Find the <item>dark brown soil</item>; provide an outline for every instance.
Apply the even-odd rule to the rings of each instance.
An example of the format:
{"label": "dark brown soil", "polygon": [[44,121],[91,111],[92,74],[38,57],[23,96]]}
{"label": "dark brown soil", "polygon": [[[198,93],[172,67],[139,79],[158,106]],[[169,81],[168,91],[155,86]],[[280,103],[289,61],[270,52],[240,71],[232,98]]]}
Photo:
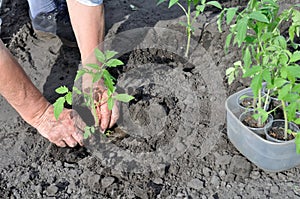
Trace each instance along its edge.
{"label": "dark brown soil", "polygon": [[292,134],[288,134],[287,138],[285,140],[284,135],[284,128],[282,127],[272,127],[268,132],[269,135],[274,138],[278,140],[289,141],[289,140],[293,140],[295,138]]}
{"label": "dark brown soil", "polygon": [[[188,60],[182,56],[185,40],[179,33],[185,34],[185,29],[177,23],[186,19],[181,10],[175,6],[169,10],[166,3],[156,7],[156,1],[142,0],[106,0],[106,40],[112,41],[113,49],[121,52],[121,58],[125,65],[122,69],[112,72],[117,77],[120,89],[136,96],[134,103],[120,105],[122,112],[118,128],[122,129],[119,137],[99,137],[103,145],[88,144],[84,147],[68,148],[58,148],[45,139],[34,129],[24,122],[4,99],[0,96],[0,198],[99,198],[142,199],[153,198],[172,199],[255,198],[300,198],[299,180],[300,176],[300,168],[296,167],[285,172],[273,173],[263,171],[250,162],[231,145],[226,135],[225,102],[227,96],[249,86],[249,80],[237,80],[231,86],[226,83],[225,70],[240,58],[241,51],[231,47],[228,54],[223,53],[226,32],[218,33],[215,16],[219,13],[217,9],[207,9],[196,23],[191,56]],[[27,1],[23,0],[4,0],[0,13],[3,22],[1,38],[22,66],[33,82],[49,101],[53,102],[58,96],[54,91],[58,86],[65,85],[71,88],[80,60],[79,50],[64,47],[58,38],[43,40],[35,35],[30,24]],[[138,35],[135,30],[126,35],[121,33],[143,27],[165,28],[169,31],[145,31]],[[226,7],[239,5],[243,6],[248,1],[234,0],[222,0],[222,5]],[[141,49],[143,41],[156,44]],[[132,10],[130,3],[138,9]]]}

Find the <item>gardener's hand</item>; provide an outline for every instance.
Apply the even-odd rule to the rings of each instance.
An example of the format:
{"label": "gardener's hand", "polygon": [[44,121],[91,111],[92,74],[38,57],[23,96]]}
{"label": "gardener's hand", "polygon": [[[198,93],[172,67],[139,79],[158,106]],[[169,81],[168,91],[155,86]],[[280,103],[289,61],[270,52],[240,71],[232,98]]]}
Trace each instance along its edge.
{"label": "gardener's hand", "polygon": [[119,116],[118,102],[116,100],[115,102],[112,110],[110,110],[109,111],[107,102],[108,96],[107,91],[104,86],[99,86],[95,89],[94,90],[94,96],[96,107],[97,115],[99,119],[99,122],[100,130],[104,133],[107,128],[111,128],[116,122],[118,120]]}
{"label": "gardener's hand", "polygon": [[52,105],[49,106],[42,116],[33,125],[39,132],[43,136],[56,145],[62,147],[71,146],[69,147],[74,147],[78,144],[83,145],[83,131],[85,124],[75,110],[68,109],[64,109],[60,116],[58,120],[55,119],[54,114],[54,109]]}

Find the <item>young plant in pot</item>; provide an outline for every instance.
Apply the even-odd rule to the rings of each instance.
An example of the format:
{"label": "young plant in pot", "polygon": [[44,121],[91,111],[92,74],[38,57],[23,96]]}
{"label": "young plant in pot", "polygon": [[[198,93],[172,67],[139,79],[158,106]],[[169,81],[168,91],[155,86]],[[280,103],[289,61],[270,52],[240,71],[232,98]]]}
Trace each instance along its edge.
{"label": "young plant in pot", "polygon": [[[284,47],[289,44],[289,38],[285,38],[281,36],[280,27],[282,22],[292,19],[297,12],[294,7],[286,9],[279,13],[279,6],[276,0],[250,0],[246,8],[239,13],[240,8],[225,8],[221,14],[218,23],[220,29],[224,19],[230,27],[229,33],[226,39],[225,50],[228,51],[229,47],[236,45],[242,49],[242,58],[226,71],[229,83],[232,83],[239,75],[242,71],[242,76],[250,78],[251,82],[250,87],[229,96],[226,101],[227,119],[227,134],[230,141],[243,155],[260,168],[270,171],[282,171],[291,168],[300,164],[300,159],[295,150],[296,146],[293,142],[276,143],[268,141],[263,137],[259,136],[248,128],[238,119],[240,115],[240,109],[237,104],[239,96],[244,95],[248,92],[252,92],[257,99],[253,100],[253,104],[258,104],[261,97],[269,98],[275,88],[279,91],[286,82],[295,83],[287,78],[290,74],[283,65],[276,65],[287,58],[283,55],[278,56],[275,52],[274,46]],[[271,116],[282,104],[281,100],[279,105],[271,109],[265,109],[263,105],[257,110],[259,114],[255,117],[261,116],[263,122],[263,116],[267,114]],[[275,80],[278,75],[283,75],[283,83],[279,84],[281,80]],[[290,62],[289,67],[295,64],[296,61],[292,62],[290,56],[286,59]],[[289,99],[285,99],[284,104],[289,105],[293,100]],[[296,52],[293,59],[297,59],[298,56]],[[292,93],[298,88],[292,87]],[[262,89],[266,91],[264,94],[260,94]],[[280,97],[284,95],[285,89],[279,92],[283,92]],[[292,111],[287,110],[287,114],[292,114]],[[285,107],[289,110],[293,105]],[[291,29],[289,34],[294,33]]]}
{"label": "young plant in pot", "polygon": [[[238,8],[225,8],[220,15],[218,22],[220,30],[223,18],[226,16],[226,22],[229,26],[234,19],[234,23],[230,27],[229,33],[226,38],[225,49],[227,51],[230,45],[237,45],[242,51],[242,60],[235,62],[234,67],[231,67],[226,70],[226,74],[228,78],[228,83],[230,84],[239,76],[239,72],[242,72],[244,78],[250,78],[251,82],[250,86],[253,98],[251,109],[247,113],[243,113],[240,118],[244,124],[248,125],[254,131],[253,127],[257,127],[259,135],[263,135],[263,126],[272,120],[271,114],[267,111],[270,98],[269,93],[263,94],[263,82],[267,83],[271,81],[271,77],[272,69],[268,60],[269,53],[268,48],[270,40],[280,35],[279,24],[285,19],[284,16],[278,14],[279,8],[275,1],[264,1],[250,0],[246,8],[238,13]],[[242,96],[245,100],[250,98]]]}
{"label": "young plant in pot", "polygon": [[[54,104],[54,114],[57,119],[62,112],[65,103],[72,105],[72,95],[74,94],[82,96],[84,99],[83,105],[88,108],[91,112],[94,119],[94,125],[86,126],[84,130],[84,138],[86,139],[99,130],[101,132],[99,129],[99,112],[97,109],[101,103],[108,103],[108,109],[112,110],[116,100],[123,102],[128,102],[135,98],[134,97],[126,94],[117,94],[114,79],[106,68],[116,67],[124,64],[118,59],[113,58],[118,52],[106,50],[104,53],[97,48],[95,50],[95,55],[97,59],[101,65],[95,64],[86,64],[86,67],[83,67],[83,69],[79,69],[75,78],[75,81],[77,81],[84,75],[90,75],[92,78],[92,84],[88,89],[88,91],[81,91],[78,87],[73,86],[73,91],[71,91],[65,86],[60,87],[55,90],[58,94],[65,95],[58,98]],[[93,84],[102,80],[103,80],[104,85],[107,90],[107,98],[103,99],[97,100],[94,93],[95,89]]]}

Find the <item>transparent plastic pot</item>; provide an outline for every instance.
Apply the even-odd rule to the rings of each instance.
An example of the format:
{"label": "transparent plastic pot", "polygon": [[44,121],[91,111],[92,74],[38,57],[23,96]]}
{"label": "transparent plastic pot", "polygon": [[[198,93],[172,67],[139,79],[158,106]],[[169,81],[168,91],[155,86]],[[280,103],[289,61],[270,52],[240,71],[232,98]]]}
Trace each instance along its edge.
{"label": "transparent plastic pot", "polygon": [[[247,126],[248,128],[249,129],[255,133],[261,136],[264,136],[265,134],[265,129],[267,129],[268,130],[271,126],[273,120],[273,116],[271,115],[269,115],[267,121],[266,121],[264,126],[260,127],[255,127]],[[253,115],[254,114],[255,114],[253,110],[248,110],[250,111],[247,111],[243,113],[239,116],[239,120],[242,122],[248,117],[252,117]]]}
{"label": "transparent plastic pot", "polygon": [[227,133],[228,137],[231,142],[237,149],[243,155],[254,164],[258,166],[258,167],[267,171],[276,172],[283,171],[300,165],[300,155],[296,154],[296,147],[294,143],[289,142],[281,143],[277,143],[266,140],[249,129],[239,121],[240,109],[236,103],[238,96],[251,90],[252,89],[245,89],[241,91],[232,95],[226,100],[227,122]]}
{"label": "transparent plastic pot", "polygon": [[[264,132],[266,136],[266,139],[270,141],[279,143],[290,142],[294,143],[294,140],[292,140],[286,141],[277,139],[269,135],[269,129],[273,126],[280,126],[284,128],[285,122],[284,120],[276,119],[278,120],[273,120],[273,121],[269,123],[269,127],[264,129]],[[297,132],[299,131],[299,127],[295,124],[291,122],[288,123],[288,128],[292,130],[293,132]]]}

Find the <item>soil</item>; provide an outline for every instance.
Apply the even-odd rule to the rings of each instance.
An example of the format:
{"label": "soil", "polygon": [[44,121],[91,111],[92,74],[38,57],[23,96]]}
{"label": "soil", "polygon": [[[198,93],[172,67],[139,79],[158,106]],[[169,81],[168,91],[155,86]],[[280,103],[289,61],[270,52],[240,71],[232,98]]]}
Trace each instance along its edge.
{"label": "soil", "polygon": [[284,135],[284,128],[282,127],[271,127],[271,128],[268,132],[269,135],[274,138],[278,140],[289,141],[289,140],[293,140],[295,138],[292,134],[288,134],[287,138],[285,140]]}
{"label": "soil", "polygon": [[258,124],[258,121],[253,118],[252,115],[247,116],[243,121],[242,119],[242,122],[243,124],[249,127],[254,128],[263,128],[266,123],[266,122],[261,125]]}
{"label": "soil", "polygon": [[[120,104],[121,117],[114,131],[120,131],[120,135],[128,134],[120,139],[113,139],[100,136],[97,142],[88,141],[85,147],[67,148],[58,148],[45,139],[33,128],[26,124],[4,99],[0,98],[1,113],[0,118],[0,198],[150,198],[300,198],[300,166],[284,172],[276,173],[265,172],[250,162],[233,147],[226,135],[225,102],[227,96],[248,86],[249,82],[242,80],[235,81],[230,87],[226,82],[225,72],[239,57],[240,51],[233,48],[225,55],[223,49],[226,33],[218,33],[216,22],[217,9],[208,9],[196,24],[190,59],[186,59],[182,56],[185,43],[185,29],[177,23],[185,18],[179,7],[168,9],[166,4],[157,7],[155,1],[143,0],[126,0],[120,1],[106,0],[105,4],[106,8],[106,39],[111,47],[119,52],[125,66],[112,72],[118,80],[119,89],[135,96],[136,100],[129,104]],[[3,21],[1,37],[32,80],[50,102],[54,102],[58,96],[54,91],[59,85],[65,85],[71,88],[74,83],[73,79],[80,64],[80,55],[78,49],[64,47],[58,38],[39,39],[31,28],[28,12],[28,6],[26,0],[4,0],[0,14]],[[245,1],[235,0],[222,0],[223,6],[245,5]],[[154,27],[158,29],[148,29],[143,27]],[[133,11],[129,4],[136,6]]]}

